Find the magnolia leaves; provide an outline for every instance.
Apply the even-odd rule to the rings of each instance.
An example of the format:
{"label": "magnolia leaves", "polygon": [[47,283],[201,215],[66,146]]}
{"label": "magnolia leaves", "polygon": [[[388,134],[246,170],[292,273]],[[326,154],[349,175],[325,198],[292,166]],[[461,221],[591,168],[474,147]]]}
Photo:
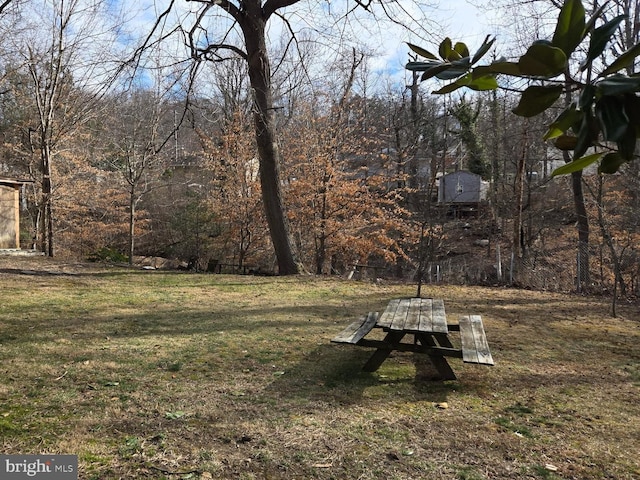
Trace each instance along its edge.
{"label": "magnolia leaves", "polygon": [[[573,103],[568,107],[552,122],[543,138],[547,140],[553,139],[556,148],[573,151],[574,161],[554,171],[553,176],[580,170],[600,159],[599,172],[604,173],[615,173],[621,165],[634,159],[637,138],[640,134],[640,98],[637,94],[640,89],[640,78],[616,74],[591,85],[584,89],[578,103]],[[602,146],[613,151],[593,154],[583,157],[589,149],[599,143],[600,138],[605,142]]]}
{"label": "magnolia leaves", "polygon": [[532,86],[527,88],[522,94],[519,104],[512,112],[523,117],[531,117],[539,114],[546,110],[554,104],[561,94],[563,90],[562,85],[554,85],[552,86]]}
{"label": "magnolia leaves", "polygon": [[538,41],[531,45],[525,54],[518,60],[518,69],[521,76],[526,76],[547,78],[551,78],[559,75],[565,71],[567,67],[567,57],[563,50],[545,41]]}
{"label": "magnolia leaves", "polygon": [[[501,75],[529,80],[531,84],[522,91],[518,104],[512,111],[517,115],[529,118],[538,115],[553,106],[563,94],[577,93],[577,100],[572,103],[552,122],[544,138],[552,141],[559,149],[573,151],[573,161],[555,171],[554,175],[575,172],[600,160],[600,172],[614,174],[622,164],[633,159],[637,140],[640,134],[640,76],[619,73],[633,64],[640,53],[640,43],[633,46],[603,67],[594,68],[594,61],[600,61],[626,17],[621,15],[596,26],[603,15],[605,5],[601,6],[587,22],[582,0],[566,0],[559,13],[552,39],[534,41],[517,61],[498,60],[486,65],[475,65],[491,48],[495,40],[488,37],[473,56],[463,42],[454,44],[448,37],[441,43],[437,55],[415,45],[409,45],[413,52],[426,59],[426,62],[409,62],[406,69],[423,72],[422,80],[433,78],[453,81],[433,93],[450,93],[464,86],[478,91],[498,88],[497,77]],[[588,37],[589,45],[580,64],[571,57]],[[586,82],[572,77],[571,65],[576,65],[578,72],[588,72]],[[596,146],[611,151],[586,155],[589,149]]]}
{"label": "magnolia leaves", "polygon": [[458,42],[454,45],[449,37],[440,44],[438,52],[439,57],[424,49],[412,44],[407,45],[417,54],[429,60],[425,62],[410,62],[406,65],[407,70],[424,72],[421,78],[422,81],[435,77],[441,80],[455,80],[454,82],[433,93],[439,94],[450,93],[462,87],[466,87],[478,91],[495,89],[499,86],[493,73],[474,75],[470,70],[490,49],[495,40],[487,36],[479,49],[471,56],[468,47],[462,42]]}

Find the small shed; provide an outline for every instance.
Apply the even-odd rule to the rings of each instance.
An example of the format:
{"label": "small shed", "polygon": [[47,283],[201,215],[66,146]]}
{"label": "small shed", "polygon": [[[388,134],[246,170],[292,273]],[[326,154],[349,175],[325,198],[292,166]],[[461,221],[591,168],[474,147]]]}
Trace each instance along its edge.
{"label": "small shed", "polygon": [[481,176],[467,171],[460,170],[455,172],[444,175],[439,178],[438,199],[438,203],[451,204],[476,204],[483,200],[485,191]]}
{"label": "small shed", "polygon": [[0,177],[0,249],[20,249],[20,192],[23,186],[27,183],[33,183],[29,180],[20,180]]}

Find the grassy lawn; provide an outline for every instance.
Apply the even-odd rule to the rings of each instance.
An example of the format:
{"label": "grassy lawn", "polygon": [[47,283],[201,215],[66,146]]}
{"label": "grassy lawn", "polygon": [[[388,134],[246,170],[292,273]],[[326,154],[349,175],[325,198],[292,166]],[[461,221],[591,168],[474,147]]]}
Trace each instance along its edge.
{"label": "grassy lawn", "polygon": [[61,453],[79,455],[81,479],[155,478],[186,479],[615,479],[640,479],[640,310],[638,305],[620,305],[618,318],[610,317],[608,299],[504,289],[449,286],[425,287],[422,295],[443,298],[450,319],[469,313],[482,315],[496,367],[465,365],[459,359],[450,360],[458,381],[431,381],[432,370],[425,357],[396,352],[376,373],[360,372],[371,350],[329,343],[354,318],[370,310],[382,310],[390,298],[414,295],[414,286],[361,283],[329,278],[301,277],[282,278],[206,275],[63,264],[43,259],[23,265],[21,260],[2,258],[0,262],[0,439],[3,454]]}

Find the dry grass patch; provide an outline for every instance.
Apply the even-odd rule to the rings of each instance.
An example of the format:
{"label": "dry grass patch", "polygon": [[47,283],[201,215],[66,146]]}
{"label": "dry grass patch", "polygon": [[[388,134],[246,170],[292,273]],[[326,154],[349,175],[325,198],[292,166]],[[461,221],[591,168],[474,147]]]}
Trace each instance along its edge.
{"label": "dry grass patch", "polygon": [[632,479],[640,477],[640,462],[635,454],[640,433],[640,329],[638,305],[627,305],[616,320],[609,316],[607,300],[515,290],[455,287],[427,287],[425,295],[443,298],[451,319],[470,312],[482,315],[496,365],[490,368],[451,362],[460,380],[453,382],[424,381],[434,372],[422,357],[397,352],[374,375],[360,372],[371,351],[328,343],[353,318],[369,310],[382,310],[390,298],[413,295],[413,286],[371,284],[308,277],[280,278],[197,275],[63,264],[43,259],[35,261],[1,259],[0,367],[4,381],[0,387],[0,436],[4,453],[78,453],[81,479],[139,478],[320,479],[371,478],[400,479]]}

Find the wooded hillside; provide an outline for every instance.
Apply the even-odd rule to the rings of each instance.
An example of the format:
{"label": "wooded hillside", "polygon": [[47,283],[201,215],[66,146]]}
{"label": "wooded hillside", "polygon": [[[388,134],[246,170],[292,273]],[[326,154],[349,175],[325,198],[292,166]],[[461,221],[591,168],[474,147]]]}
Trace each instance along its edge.
{"label": "wooded hillside", "polygon": [[[407,84],[381,87],[370,71],[373,55],[344,45],[337,55],[297,63],[286,49],[278,55],[282,62],[272,73],[275,127],[281,156],[280,183],[292,246],[304,272],[407,279],[434,282],[513,284],[539,289],[612,291],[617,270],[620,294],[637,294],[640,290],[639,234],[640,168],[637,161],[624,165],[618,174],[603,177],[586,170],[582,180],[590,235],[587,247],[578,247],[575,210],[569,178],[550,178],[551,170],[564,163],[560,151],[542,139],[549,121],[562,110],[561,104],[537,118],[521,118],[511,113],[519,98],[509,91],[435,96],[412,75]],[[0,100],[0,176],[33,180],[22,192],[22,249],[37,249],[49,255],[123,261],[146,257],[173,258],[197,270],[275,273],[278,267],[261,196],[261,166],[252,117],[254,110],[248,72],[241,56],[207,65],[207,89],[182,84],[179,74],[159,67],[140,80],[109,82],[107,57],[89,66],[87,58],[98,38],[106,48],[108,24],[92,25],[90,7],[79,2],[70,7],[42,1],[51,12],[38,28],[49,32],[30,43],[29,18],[19,1],[13,10],[1,12],[5,38],[18,17],[26,27],[12,32],[13,47],[0,52],[2,70]],[[481,202],[438,201],[443,175],[464,170],[480,176],[484,184]],[[324,71],[325,77],[311,79],[300,72]],[[64,30],[70,23],[84,27]]]}

